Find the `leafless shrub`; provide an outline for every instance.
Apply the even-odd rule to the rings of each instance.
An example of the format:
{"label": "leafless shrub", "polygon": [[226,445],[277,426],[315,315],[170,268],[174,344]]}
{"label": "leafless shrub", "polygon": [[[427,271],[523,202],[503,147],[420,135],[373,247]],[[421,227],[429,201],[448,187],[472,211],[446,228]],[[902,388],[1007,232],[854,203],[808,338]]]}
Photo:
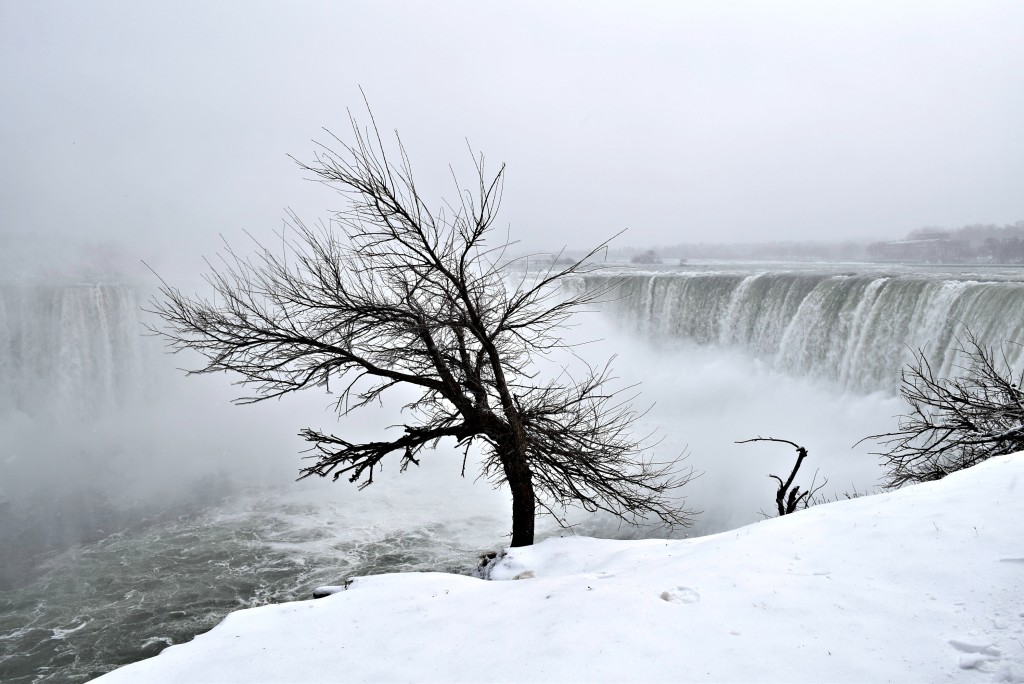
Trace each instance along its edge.
{"label": "leafless shrub", "polygon": [[957,340],[958,352],[963,360],[957,367],[958,375],[946,378],[937,376],[922,349],[915,352],[915,360],[901,371],[901,394],[911,409],[899,417],[898,431],[865,437],[878,442],[885,449],[879,452],[888,471],[883,485],[888,488],[899,488],[906,484],[936,480],[992,457],[1024,450],[1024,393],[1021,389],[1024,373],[1015,374],[1004,352],[982,344],[968,328]]}
{"label": "leafless shrub", "polygon": [[[790,514],[798,510],[806,509],[813,503],[814,497],[827,483],[827,479],[820,484],[816,486],[816,473],[808,489],[802,491],[799,486],[794,485],[795,478],[804,460],[808,455],[807,449],[789,440],[770,437],[763,437],[759,437],[735,442],[740,444],[763,441],[787,444],[795,448],[797,453],[797,458],[789,475],[785,481],[776,475],[770,473],[769,477],[777,481],[778,485],[775,499],[777,512],[779,516]],[[762,511],[760,512],[765,517],[771,517]]]}

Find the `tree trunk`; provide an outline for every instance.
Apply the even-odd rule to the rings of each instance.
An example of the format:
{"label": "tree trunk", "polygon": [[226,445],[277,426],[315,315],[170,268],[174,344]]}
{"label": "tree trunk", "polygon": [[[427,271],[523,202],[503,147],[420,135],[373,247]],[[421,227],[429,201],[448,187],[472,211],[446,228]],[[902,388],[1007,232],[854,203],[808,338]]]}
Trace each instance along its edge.
{"label": "tree trunk", "polygon": [[531,471],[527,462],[525,445],[519,440],[512,439],[503,444],[499,455],[512,496],[513,525],[511,547],[531,546],[534,542],[536,503]]}
{"label": "tree trunk", "polygon": [[514,484],[510,478],[509,483],[512,494],[513,524],[511,546],[515,547],[532,545],[534,541],[535,521],[535,498],[531,475],[527,469],[526,477]]}

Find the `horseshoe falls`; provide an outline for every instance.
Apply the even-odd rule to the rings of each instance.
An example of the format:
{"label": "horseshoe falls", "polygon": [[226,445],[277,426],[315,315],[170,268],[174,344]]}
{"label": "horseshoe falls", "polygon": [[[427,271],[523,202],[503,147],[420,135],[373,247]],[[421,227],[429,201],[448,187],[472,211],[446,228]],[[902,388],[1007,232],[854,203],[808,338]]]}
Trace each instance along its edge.
{"label": "horseshoe falls", "polygon": [[[347,576],[409,570],[468,571],[480,553],[506,544],[510,506],[506,494],[474,480],[472,462],[461,479],[463,452],[443,443],[406,474],[389,465],[366,491],[327,482],[294,482],[304,444],[294,434],[307,425],[343,433],[351,439],[379,439],[387,427],[401,422],[405,397],[339,422],[325,394],[236,408],[229,401],[240,392],[225,376],[186,378],[176,369],[190,360],[162,355],[159,341],[143,336],[145,289],[125,282],[0,283],[0,649],[0,682],[80,682],[194,637],[237,608],[305,598],[316,585],[338,583]],[[942,274],[903,269],[891,273],[779,267],[771,270],[713,266],[666,272],[621,271],[587,275],[587,287],[612,287],[601,315],[580,314],[567,334],[580,356],[597,365],[612,355],[621,387],[636,386],[637,432],[655,434],[654,456],[671,460],[683,454],[701,475],[682,491],[688,507],[703,511],[689,535],[719,532],[758,520],[775,495],[768,473],[789,472],[791,449],[735,443],[760,434],[788,438],[809,447],[810,456],[799,481],[830,479],[825,496],[872,489],[880,472],[870,444],[853,445],[866,435],[889,430],[902,407],[895,394],[900,368],[915,347],[926,347],[945,372],[958,362],[950,347],[964,322],[987,344],[1022,340],[1024,285],[1014,273]],[[610,520],[580,515],[570,533],[611,537],[664,536],[662,528],[624,528]],[[547,520],[541,536],[566,533]],[[1019,347],[1005,346],[1009,359],[1020,363]]]}
{"label": "horseshoe falls", "polygon": [[1003,349],[1011,365],[1018,365],[1022,357],[1019,342],[1024,341],[1024,283],[1005,279],[981,280],[951,275],[811,272],[689,272],[591,275],[586,278],[587,287],[611,287],[606,308],[618,325],[660,345],[681,341],[735,349],[763,360],[782,374],[815,378],[857,392],[897,391],[900,369],[922,348],[939,374],[953,373],[959,361],[956,338],[967,327],[983,342]]}

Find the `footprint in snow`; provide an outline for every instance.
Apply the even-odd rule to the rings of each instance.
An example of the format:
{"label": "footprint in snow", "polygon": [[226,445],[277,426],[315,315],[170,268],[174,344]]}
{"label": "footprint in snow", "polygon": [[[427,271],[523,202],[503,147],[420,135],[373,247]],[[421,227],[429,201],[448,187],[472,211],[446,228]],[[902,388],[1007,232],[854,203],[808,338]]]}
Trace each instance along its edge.
{"label": "footprint in snow", "polygon": [[666,602],[678,604],[691,604],[700,601],[700,594],[696,591],[687,587],[680,586],[670,590],[664,591],[660,594],[660,598]]}

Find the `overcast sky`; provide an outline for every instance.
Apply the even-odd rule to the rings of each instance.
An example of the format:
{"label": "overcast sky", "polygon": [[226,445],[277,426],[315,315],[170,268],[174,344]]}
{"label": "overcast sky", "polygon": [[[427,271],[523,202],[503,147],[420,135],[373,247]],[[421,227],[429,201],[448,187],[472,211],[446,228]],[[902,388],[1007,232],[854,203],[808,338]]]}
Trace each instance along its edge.
{"label": "overcast sky", "polygon": [[234,240],[244,229],[263,237],[281,225],[286,206],[311,220],[339,203],[327,190],[306,180],[287,155],[308,159],[323,126],[346,136],[346,107],[359,114],[363,86],[382,128],[399,130],[427,187],[444,189],[450,161],[466,169],[466,139],[494,165],[509,164],[501,224],[531,249],[584,246],[628,228],[618,245],[897,237],[916,227],[1015,222],[1024,218],[1024,2],[554,2],[38,2],[2,0],[0,15],[0,233],[116,240],[133,255],[213,252],[219,232]]}

